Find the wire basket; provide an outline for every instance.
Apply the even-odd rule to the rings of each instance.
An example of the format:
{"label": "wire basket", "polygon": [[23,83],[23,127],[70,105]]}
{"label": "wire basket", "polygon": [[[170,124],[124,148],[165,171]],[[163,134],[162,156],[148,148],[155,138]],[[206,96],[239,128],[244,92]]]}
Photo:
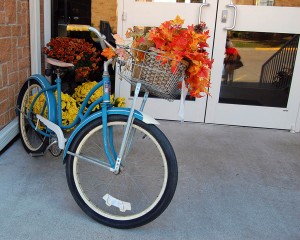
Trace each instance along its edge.
{"label": "wire basket", "polygon": [[[129,54],[130,58],[124,61],[124,65],[119,73],[121,76],[123,78],[129,82],[134,85],[139,82],[142,83],[142,89],[146,91],[155,96],[166,99],[171,100],[175,99],[180,93],[179,84],[182,80],[184,76],[184,73],[188,65],[186,61],[179,61],[172,59],[166,57],[155,51],[144,51],[137,49],[131,49]],[[171,65],[175,61],[177,62],[176,67],[172,73],[171,71]]]}

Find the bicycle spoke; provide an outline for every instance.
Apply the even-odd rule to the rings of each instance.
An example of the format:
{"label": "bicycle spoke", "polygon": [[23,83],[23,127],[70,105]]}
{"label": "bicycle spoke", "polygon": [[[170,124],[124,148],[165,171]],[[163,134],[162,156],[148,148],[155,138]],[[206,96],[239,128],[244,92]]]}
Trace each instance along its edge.
{"label": "bicycle spoke", "polygon": [[[132,141],[129,152],[126,149],[126,158],[122,159],[120,172],[115,174],[102,168],[95,168],[90,164],[75,157],[72,157],[67,166],[67,171],[72,171],[73,174],[67,174],[69,186],[76,201],[80,202],[80,205],[85,212],[88,209],[89,215],[91,210],[95,219],[113,227],[113,223],[109,224],[105,219],[109,219],[117,224],[134,225],[133,220],[144,219],[148,219],[155,218],[154,213],[157,217],[161,211],[150,211],[154,208],[158,207],[164,210],[174,194],[177,176],[177,166],[172,154],[166,156],[160,144],[152,134],[157,134],[152,132],[153,126],[149,126],[150,130],[146,130],[139,125],[133,124],[131,133]],[[102,136],[102,126],[99,126],[96,120],[82,131],[82,136],[78,135],[74,141],[75,151],[92,156],[104,157],[103,142],[99,141],[99,136]],[[114,121],[108,122],[108,126],[113,129],[113,145],[116,151],[119,151],[124,134],[124,127],[127,121],[126,116],[110,116]],[[167,190],[169,175],[173,174],[172,189],[169,194],[164,194]],[[175,172],[170,171],[168,164],[172,164],[172,168]]]}
{"label": "bicycle spoke", "polygon": [[[34,80],[29,80],[26,85],[27,88],[23,96],[21,96],[21,104],[19,108],[20,113],[19,116],[19,128],[21,135],[22,142],[27,152],[34,153],[43,153],[49,143],[46,141],[47,137],[40,133],[35,130],[32,125],[35,125],[36,121],[35,114],[30,112],[30,106],[33,110],[36,105],[32,106],[30,105],[38,103],[32,103],[35,94],[39,92],[42,88],[41,89],[40,83]],[[45,132],[45,135],[47,129],[44,125],[40,125],[39,128],[40,130]],[[48,106],[45,102],[44,106],[44,110],[47,110]]]}

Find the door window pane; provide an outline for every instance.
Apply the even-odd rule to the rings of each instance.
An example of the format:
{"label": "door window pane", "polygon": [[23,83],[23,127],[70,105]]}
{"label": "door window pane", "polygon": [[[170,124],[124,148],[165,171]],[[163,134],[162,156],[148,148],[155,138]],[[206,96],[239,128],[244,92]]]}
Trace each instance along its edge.
{"label": "door window pane", "polygon": [[222,81],[219,102],[221,103],[264,106],[277,107],[286,108],[293,74],[296,55],[298,48],[299,35],[274,33],[249,32],[235,31],[228,31],[224,60],[224,67],[222,75]]}
{"label": "door window pane", "polygon": [[294,0],[290,1],[284,0],[235,0],[232,2],[236,5],[248,5],[265,6],[276,6],[293,7],[300,7],[300,0]]}

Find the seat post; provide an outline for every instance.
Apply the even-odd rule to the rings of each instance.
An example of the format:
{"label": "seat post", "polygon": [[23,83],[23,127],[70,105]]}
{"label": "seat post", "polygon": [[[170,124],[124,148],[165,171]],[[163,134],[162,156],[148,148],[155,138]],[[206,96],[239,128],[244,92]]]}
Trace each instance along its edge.
{"label": "seat post", "polygon": [[55,71],[55,72],[57,76],[55,80],[56,84],[57,92],[57,121],[59,126],[61,127],[62,125],[62,109],[61,88],[61,69],[58,67]]}

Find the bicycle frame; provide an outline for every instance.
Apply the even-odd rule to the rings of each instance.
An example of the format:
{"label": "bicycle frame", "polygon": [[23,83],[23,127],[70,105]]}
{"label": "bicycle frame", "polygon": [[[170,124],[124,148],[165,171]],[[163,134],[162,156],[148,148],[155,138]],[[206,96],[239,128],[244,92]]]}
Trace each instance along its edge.
{"label": "bicycle frame", "polygon": [[[108,111],[111,106],[110,103],[110,79],[108,71],[108,65],[114,60],[112,59],[105,62],[104,66],[103,81],[102,79],[103,85],[103,94],[102,113],[101,118],[102,116],[103,136],[103,140],[104,150],[108,159],[110,165],[108,166],[105,161],[98,160],[87,158],[71,152],[67,150],[67,154],[69,154],[97,164],[108,169],[116,174],[119,172],[121,161],[124,155],[127,143],[129,142],[129,146],[131,145],[132,139],[129,139],[130,132],[134,118],[134,108],[140,89],[141,85],[142,84],[138,83],[135,91],[135,96],[133,101],[132,106],[128,115],[128,119],[125,130],[123,140],[121,144],[120,150],[118,155],[114,148],[112,127],[108,127]],[[147,99],[148,93],[143,101],[141,108],[142,110],[144,107]],[[83,127],[79,126],[77,127],[80,129]],[[134,134],[133,133],[132,138],[133,138]]]}
{"label": "bicycle frame", "polygon": [[[84,160],[92,162],[108,169],[116,174],[119,172],[122,158],[127,155],[132,143],[135,132],[130,136],[131,129],[134,118],[136,117],[147,123],[158,124],[156,120],[134,109],[136,102],[141,87],[141,83],[137,83],[133,102],[130,109],[116,111],[117,113],[111,110],[112,106],[110,102],[110,90],[111,86],[108,66],[112,63],[113,59],[104,62],[104,68],[103,77],[101,81],[93,87],[87,95],[80,108],[78,114],[73,122],[69,125],[63,125],[62,122],[61,81],[60,74],[57,74],[56,84],[50,85],[47,80],[40,75],[36,75],[34,79],[38,80],[42,86],[42,90],[38,92],[31,103],[27,117],[31,126],[43,136],[50,137],[55,133],[57,137],[58,146],[60,149],[64,149],[64,160],[67,153],[68,154],[75,156]],[[75,135],[92,120],[100,117],[102,118],[103,132],[103,140],[104,150],[109,163],[106,161],[98,159],[94,159],[76,154],[69,151],[67,151]],[[108,114],[119,114],[128,116],[128,120],[125,129],[123,140],[118,154],[114,148],[112,127],[108,127]],[[48,97],[44,106],[40,113],[41,115],[37,114],[37,121],[36,126],[31,120],[30,116],[33,111],[34,105],[38,99],[43,93]],[[103,87],[103,96],[92,103],[84,113],[84,111],[91,96],[101,87]],[[70,129],[77,126],[65,145],[66,140],[62,131]],[[49,109],[55,108],[55,113],[47,113],[52,115],[47,119],[42,116],[48,103]],[[46,133],[38,128],[39,121],[43,122],[47,127]],[[92,114],[92,109],[101,103],[101,112]],[[146,94],[143,100],[140,110],[142,111],[147,100],[148,94]],[[92,27],[86,28],[86,26],[83,28],[96,32],[99,38],[101,38],[100,33]],[[56,100],[53,94],[57,90],[57,98]],[[103,43],[109,44],[103,39]]]}
{"label": "bicycle frame", "polygon": [[[50,127],[50,122],[54,123],[56,129],[59,128],[65,130],[70,129],[78,125],[79,130],[86,125],[84,124],[79,126],[78,123],[83,122],[91,115],[92,111],[96,105],[101,104],[101,113],[103,129],[103,140],[104,148],[109,164],[102,160],[98,160],[97,163],[102,166],[108,168],[116,173],[119,171],[121,160],[125,152],[125,147],[128,141],[131,145],[131,138],[129,141],[129,134],[134,117],[134,107],[140,88],[140,84],[137,85],[134,103],[128,114],[128,122],[125,129],[124,138],[119,153],[116,152],[113,142],[114,142],[112,128],[107,126],[109,111],[112,106],[110,102],[110,87],[111,89],[110,77],[108,71],[108,66],[114,60],[110,59],[104,63],[104,71],[102,80],[91,89],[84,100],[74,121],[69,125],[62,125],[62,118],[61,79],[59,73],[55,81],[55,85],[44,86],[41,91],[37,92],[37,93],[30,105],[27,117],[32,128],[33,128],[42,135],[49,137],[53,136],[52,131],[58,135],[54,129]],[[47,93],[57,91],[57,99],[50,101],[46,98],[46,102],[41,110],[40,115],[44,114],[47,104],[50,109],[56,108],[55,118],[50,121],[41,116],[37,116],[38,120],[35,124],[29,117],[33,113],[34,107],[40,96]],[[91,96],[101,87],[103,87],[103,96],[102,96],[91,104],[85,112],[84,111]],[[39,121],[42,121],[51,130],[43,131],[38,128]],[[79,155],[75,155],[78,157],[88,161],[92,160]],[[144,106],[147,98],[145,98],[142,105]],[[69,154],[74,155],[74,153],[66,152]]]}

